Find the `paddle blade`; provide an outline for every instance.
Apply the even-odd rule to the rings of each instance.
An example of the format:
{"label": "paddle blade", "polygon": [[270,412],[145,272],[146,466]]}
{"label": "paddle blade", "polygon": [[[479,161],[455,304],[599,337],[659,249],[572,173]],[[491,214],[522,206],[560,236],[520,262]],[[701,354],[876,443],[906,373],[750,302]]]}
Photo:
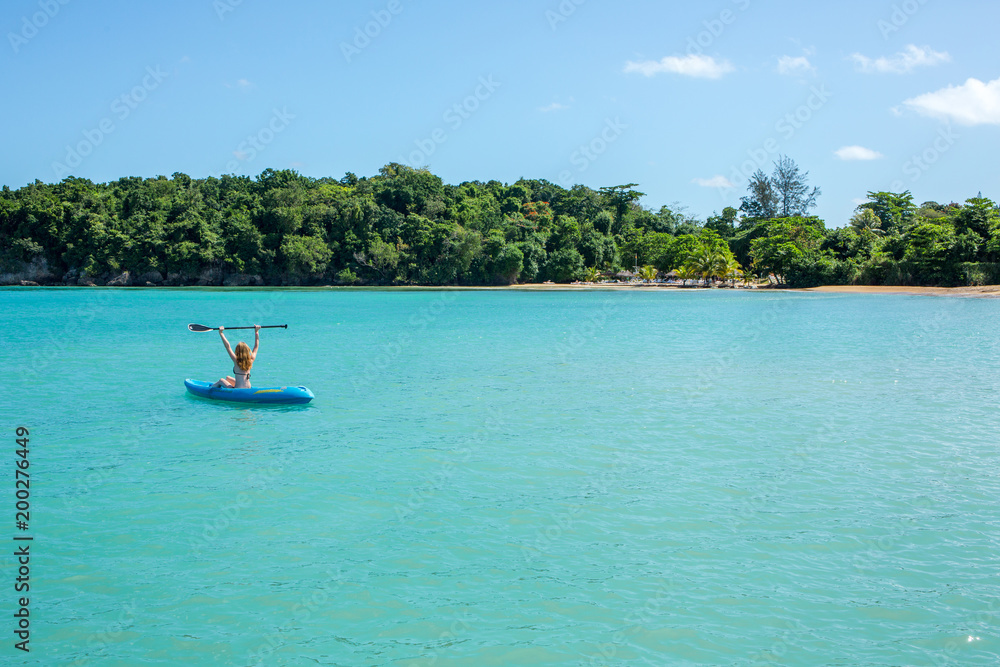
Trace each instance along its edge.
{"label": "paddle blade", "polygon": [[215,329],[208,327],[198,324],[189,324],[188,329],[193,332],[202,332],[211,331]]}

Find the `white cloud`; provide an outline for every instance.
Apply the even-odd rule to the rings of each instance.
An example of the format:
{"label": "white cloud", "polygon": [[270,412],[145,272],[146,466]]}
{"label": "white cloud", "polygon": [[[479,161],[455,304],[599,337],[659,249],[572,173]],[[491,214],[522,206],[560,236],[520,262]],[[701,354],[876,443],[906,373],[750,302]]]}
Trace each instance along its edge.
{"label": "white cloud", "polygon": [[902,74],[908,73],[917,67],[926,66],[933,66],[944,62],[948,62],[952,59],[947,52],[935,52],[929,47],[918,47],[911,44],[902,51],[891,57],[880,57],[876,59],[872,59],[859,53],[852,54],[851,58],[855,63],[857,69],[864,73],[879,73]]}
{"label": "white cloud", "polygon": [[778,61],[778,72],[783,75],[792,76],[802,76],[814,73],[815,69],[806,56],[800,56],[796,57],[784,55],[780,57]]}
{"label": "white cloud", "polygon": [[249,90],[254,87],[254,84],[248,80],[244,78],[237,80],[235,84],[225,83],[224,85],[228,88],[236,88],[244,91]]}
{"label": "white cloud", "polygon": [[835,151],[835,155],[842,160],[849,161],[863,161],[876,160],[884,157],[880,152],[857,145],[843,147]]}
{"label": "white cloud", "polygon": [[924,94],[904,101],[906,106],[924,115],[951,121],[970,126],[984,124],[1000,125],[1000,78],[987,83],[971,77],[961,86],[951,86],[937,91]]}
{"label": "white cloud", "polygon": [[553,102],[552,104],[539,108],[540,111],[545,112],[550,112],[564,110],[570,108],[557,102]]}
{"label": "white cloud", "polygon": [[707,179],[701,178],[695,178],[692,182],[702,187],[727,188],[734,188],[735,186],[729,179],[721,175],[717,175]]}
{"label": "white cloud", "polygon": [[659,61],[650,60],[637,62],[628,61],[624,69],[625,73],[638,72],[648,77],[663,73],[673,73],[698,78],[717,79],[735,69],[732,64],[725,60],[717,61],[712,57],[703,55],[692,54],[684,57],[676,56],[668,56]]}

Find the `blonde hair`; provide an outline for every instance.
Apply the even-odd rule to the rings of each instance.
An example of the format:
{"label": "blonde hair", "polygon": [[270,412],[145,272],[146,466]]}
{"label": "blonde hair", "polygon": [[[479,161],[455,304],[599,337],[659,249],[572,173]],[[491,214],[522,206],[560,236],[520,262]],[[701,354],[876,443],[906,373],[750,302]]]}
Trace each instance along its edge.
{"label": "blonde hair", "polygon": [[252,368],[253,360],[249,346],[245,342],[241,341],[237,344],[235,351],[236,360],[237,364],[242,371],[248,371]]}

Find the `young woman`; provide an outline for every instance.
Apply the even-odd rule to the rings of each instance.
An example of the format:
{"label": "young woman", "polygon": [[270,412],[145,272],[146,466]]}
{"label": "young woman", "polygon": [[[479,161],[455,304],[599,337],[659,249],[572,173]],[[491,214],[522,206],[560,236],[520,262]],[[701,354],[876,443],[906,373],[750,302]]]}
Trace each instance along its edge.
{"label": "young woman", "polygon": [[233,375],[222,378],[211,386],[216,387],[243,388],[250,388],[250,371],[255,360],[259,346],[259,337],[260,325],[254,325],[255,333],[255,344],[252,351],[245,342],[239,341],[234,352],[224,334],[224,327],[219,327],[219,333],[226,350],[234,364]]}

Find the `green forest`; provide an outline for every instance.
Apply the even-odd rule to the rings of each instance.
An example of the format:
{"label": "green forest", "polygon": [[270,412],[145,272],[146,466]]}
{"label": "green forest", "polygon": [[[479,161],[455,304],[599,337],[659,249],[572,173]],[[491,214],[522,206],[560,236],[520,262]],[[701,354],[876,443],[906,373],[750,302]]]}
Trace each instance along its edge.
{"label": "green forest", "polygon": [[128,177],[102,184],[71,176],[56,184],[35,183],[0,193],[0,278],[4,284],[159,285],[509,285],[514,283],[591,281],[638,267],[645,278],[672,271],[697,283],[763,280],[792,287],[838,284],[951,286],[1000,283],[1000,214],[996,203],[979,195],[960,203],[914,202],[911,193],[870,192],[850,220],[829,227],[810,213],[820,192],[789,158],[781,157],[770,174],[756,172],[738,209],[729,207],[701,222],[676,205],[649,210],[638,203],[644,195],[634,183],[593,189],[579,184],[567,189],[545,180],[522,179],[510,185],[495,181],[448,185],[428,170],[392,163],[372,177],[310,178],[291,170],[266,170],[255,178],[232,175],[195,179],[181,173],[153,178]]}

